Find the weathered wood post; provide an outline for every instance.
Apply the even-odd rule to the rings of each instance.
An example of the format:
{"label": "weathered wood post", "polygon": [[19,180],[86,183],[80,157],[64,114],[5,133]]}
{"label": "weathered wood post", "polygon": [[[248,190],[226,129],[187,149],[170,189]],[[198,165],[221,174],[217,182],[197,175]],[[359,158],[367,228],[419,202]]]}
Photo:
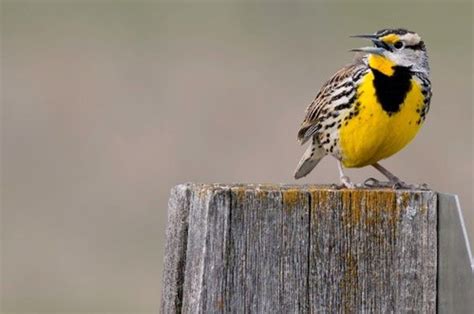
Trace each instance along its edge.
{"label": "weathered wood post", "polygon": [[413,191],[379,189],[338,190],[325,186],[301,185],[221,185],[185,184],[176,186],[172,191],[170,201],[162,301],[161,312],[166,313],[228,313],[280,313],[361,312],[380,313],[401,312],[436,313],[437,265],[437,194],[432,191],[421,190]]}

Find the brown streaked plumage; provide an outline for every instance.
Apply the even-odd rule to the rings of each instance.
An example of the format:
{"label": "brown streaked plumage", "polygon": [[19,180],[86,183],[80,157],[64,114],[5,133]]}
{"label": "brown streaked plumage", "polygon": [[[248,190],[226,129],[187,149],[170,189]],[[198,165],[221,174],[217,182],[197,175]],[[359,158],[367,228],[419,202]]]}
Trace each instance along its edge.
{"label": "brown streaked plumage", "polygon": [[[325,83],[311,104],[307,107],[305,117],[302,123],[297,137],[302,145],[306,142],[320,129],[321,125],[326,119],[330,109],[332,109],[330,106],[331,95],[337,95],[337,93],[346,84],[351,87],[353,87],[355,79],[358,79],[353,77],[355,73],[362,73],[357,70],[364,70],[364,67],[362,63],[358,61],[358,63],[350,64],[342,68],[329,80]],[[352,79],[349,81],[344,81],[347,79]]]}

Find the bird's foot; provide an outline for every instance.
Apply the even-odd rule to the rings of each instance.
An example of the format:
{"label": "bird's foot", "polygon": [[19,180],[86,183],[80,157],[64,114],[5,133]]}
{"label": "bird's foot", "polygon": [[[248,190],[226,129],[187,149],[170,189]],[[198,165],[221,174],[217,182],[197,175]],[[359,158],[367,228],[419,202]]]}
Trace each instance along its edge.
{"label": "bird's foot", "polygon": [[368,179],[364,181],[363,186],[369,188],[390,188],[398,190],[406,189],[413,190],[429,190],[429,189],[428,185],[424,183],[422,184],[417,184],[415,185],[406,183],[395,177],[393,180],[387,181],[380,181],[374,178],[368,178]]}
{"label": "bird's foot", "polygon": [[381,181],[374,178],[368,178],[363,182],[363,186],[369,188],[392,188],[394,184],[393,182],[389,181]]}
{"label": "bird's foot", "polygon": [[342,188],[354,189],[356,186],[355,184],[351,182],[350,178],[347,176],[342,176],[340,177],[341,183],[342,184],[337,187]]}

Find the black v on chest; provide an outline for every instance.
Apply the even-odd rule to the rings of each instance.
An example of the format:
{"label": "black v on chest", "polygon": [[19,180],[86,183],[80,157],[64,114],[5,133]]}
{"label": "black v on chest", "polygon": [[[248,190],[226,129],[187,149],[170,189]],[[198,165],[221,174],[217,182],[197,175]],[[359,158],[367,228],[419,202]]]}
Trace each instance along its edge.
{"label": "black v on chest", "polygon": [[398,112],[407,95],[411,88],[411,81],[412,75],[409,67],[393,66],[394,71],[391,76],[386,75],[376,69],[372,68],[371,69],[374,75],[373,84],[376,92],[376,96],[384,111],[386,111],[389,115]]}

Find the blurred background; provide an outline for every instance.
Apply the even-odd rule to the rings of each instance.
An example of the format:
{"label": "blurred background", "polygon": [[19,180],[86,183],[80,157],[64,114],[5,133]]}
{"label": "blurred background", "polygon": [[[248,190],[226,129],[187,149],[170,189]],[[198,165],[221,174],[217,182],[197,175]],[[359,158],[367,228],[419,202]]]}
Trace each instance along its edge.
{"label": "blurred background", "polygon": [[[347,50],[366,44],[348,35],[373,32],[385,27],[405,27],[418,32],[426,42],[430,56],[434,94],[430,113],[423,129],[410,147],[382,163],[407,182],[427,182],[435,190],[458,194],[465,213],[470,235],[474,239],[473,162],[473,11],[472,2],[407,2],[309,3],[263,3],[241,2],[192,4],[143,1],[1,1],[1,99],[2,107],[1,128],[2,204],[1,227],[1,312],[107,312],[156,313],[159,307],[168,197],[171,187],[181,182],[254,182],[293,183],[293,171],[304,149],[295,140],[306,107],[326,79],[353,57]],[[338,180],[336,162],[327,157],[304,182],[330,183]],[[349,170],[352,179],[360,181],[377,173],[370,169]]]}

